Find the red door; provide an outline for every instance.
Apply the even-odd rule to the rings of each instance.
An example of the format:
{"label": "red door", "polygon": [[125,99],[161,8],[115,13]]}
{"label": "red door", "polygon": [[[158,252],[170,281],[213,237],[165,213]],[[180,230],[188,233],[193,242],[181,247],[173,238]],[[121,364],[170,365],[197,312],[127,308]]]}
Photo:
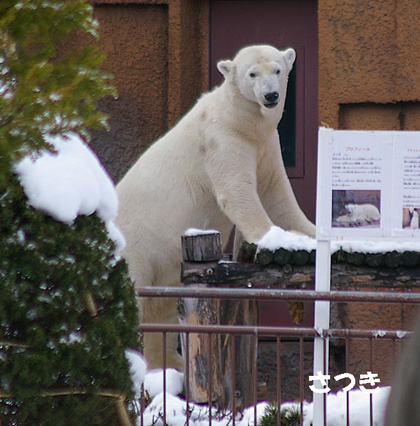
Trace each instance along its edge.
{"label": "red door", "polygon": [[[284,162],[299,204],[310,220],[315,221],[316,164],[318,117],[317,113],[318,51],[317,0],[211,0],[210,13],[210,87],[220,84],[222,78],[216,67],[217,61],[222,58],[231,58],[244,45],[260,43],[271,44],[279,48],[293,47],[298,55],[289,80],[288,92],[284,115],[279,128]],[[292,325],[285,306],[270,302],[260,303],[261,323],[265,325]],[[312,323],[312,305],[310,302],[305,308],[305,326]]]}

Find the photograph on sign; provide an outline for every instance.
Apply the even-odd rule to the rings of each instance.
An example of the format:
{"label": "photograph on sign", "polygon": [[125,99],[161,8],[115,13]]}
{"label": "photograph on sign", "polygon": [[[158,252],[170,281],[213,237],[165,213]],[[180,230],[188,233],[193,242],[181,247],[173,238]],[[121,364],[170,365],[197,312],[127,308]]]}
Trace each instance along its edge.
{"label": "photograph on sign", "polygon": [[420,229],[419,228],[419,211],[420,209],[412,207],[403,207],[403,214],[402,227],[406,229],[408,228],[414,230]]}
{"label": "photograph on sign", "polygon": [[380,228],[380,210],[381,202],[380,198],[381,190],[332,190],[332,221],[331,226],[334,228],[348,228],[353,227],[376,228]]}

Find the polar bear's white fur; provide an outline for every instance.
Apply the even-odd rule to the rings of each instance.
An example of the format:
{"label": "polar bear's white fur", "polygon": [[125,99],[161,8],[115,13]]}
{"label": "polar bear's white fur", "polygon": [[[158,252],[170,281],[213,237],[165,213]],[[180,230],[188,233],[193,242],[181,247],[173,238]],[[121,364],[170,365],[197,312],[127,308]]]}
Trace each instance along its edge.
{"label": "polar bear's white fur", "polygon": [[371,222],[380,220],[380,213],[377,207],[371,204],[348,204],[345,206],[346,214],[337,218],[338,222],[344,223]]}
{"label": "polar bear's white fur", "polygon": [[[288,76],[295,59],[295,50],[280,51],[271,46],[257,45],[241,49],[233,60],[222,60],[217,65],[225,81],[212,91],[203,95],[177,125],[148,149],[128,172],[117,187],[120,203],[120,212],[117,222],[127,238],[127,245],[124,253],[137,286],[166,285],[180,285],[181,237],[188,228],[215,229],[221,231],[222,239],[226,243],[234,223],[248,242],[257,242],[275,225],[311,236],[315,236],[315,227],[306,218],[297,203],[283,165],[277,128],[283,112]],[[140,305],[143,322],[177,322],[176,300],[158,299],[144,299]],[[162,354],[161,335],[145,335],[145,354],[151,368],[162,366]],[[171,336],[168,346],[167,366],[181,367],[181,361],[176,353],[176,336]]]}
{"label": "polar bear's white fur", "polygon": [[410,224],[410,228],[413,229],[418,229],[419,227],[419,215],[417,210],[413,208],[409,208],[410,216],[411,214]]}

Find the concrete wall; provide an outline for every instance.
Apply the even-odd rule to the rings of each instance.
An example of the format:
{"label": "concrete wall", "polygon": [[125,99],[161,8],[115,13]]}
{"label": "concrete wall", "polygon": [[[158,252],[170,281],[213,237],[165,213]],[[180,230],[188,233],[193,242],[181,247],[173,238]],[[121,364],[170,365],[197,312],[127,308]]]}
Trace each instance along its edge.
{"label": "concrete wall", "polygon": [[[92,146],[115,181],[119,180],[129,167],[150,144],[176,122],[192,105],[200,93],[208,88],[207,68],[208,44],[208,0],[93,0],[94,14],[100,25],[99,48],[107,56],[102,68],[115,76],[114,83],[118,90],[118,99],[103,99],[100,103],[101,109],[110,115],[111,131],[93,131]],[[75,35],[66,48],[73,48],[86,41]]]}
{"label": "concrete wall", "polygon": [[384,129],[409,130],[420,129],[420,69],[417,65],[420,61],[420,28],[418,24],[420,17],[418,2],[409,0],[319,0],[318,10],[319,16],[319,121],[333,128],[348,129]]}

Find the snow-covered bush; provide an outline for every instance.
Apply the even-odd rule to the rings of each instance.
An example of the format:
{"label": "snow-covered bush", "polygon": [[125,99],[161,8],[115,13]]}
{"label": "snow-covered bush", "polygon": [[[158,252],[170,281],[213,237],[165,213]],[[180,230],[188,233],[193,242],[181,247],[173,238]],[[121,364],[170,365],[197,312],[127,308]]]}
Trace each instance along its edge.
{"label": "snow-covered bush", "polygon": [[[110,77],[99,69],[104,58],[95,46],[82,47],[76,51],[63,51],[63,42],[76,31],[93,41],[97,34],[98,24],[93,16],[93,6],[85,0],[0,0],[0,421],[0,425],[61,426],[118,425],[117,406],[124,417],[124,397],[132,395],[132,385],[124,352],[129,347],[139,347],[137,313],[133,285],[128,276],[126,264],[115,255],[115,242],[119,235],[111,219],[118,206],[112,183],[96,159],[91,158],[79,135],[89,140],[89,129],[106,127],[106,115],[97,110],[97,101],[106,95],[115,95],[115,90],[110,84]],[[31,159],[38,158],[42,151],[44,157],[35,174],[22,176],[22,169],[31,168]],[[61,151],[68,154],[63,165],[52,152]],[[43,171],[56,173],[38,176]],[[67,188],[71,194],[62,192]]]}
{"label": "snow-covered bush", "polygon": [[2,425],[109,425],[118,424],[113,397],[103,396],[108,393],[131,395],[129,367],[123,351],[128,347],[138,347],[137,314],[133,285],[128,276],[125,262],[116,258],[114,252],[114,243],[108,238],[104,223],[96,215],[80,216],[70,225],[57,221],[50,216],[29,206],[26,195],[15,176],[10,176],[9,185],[0,189],[0,416]]}

